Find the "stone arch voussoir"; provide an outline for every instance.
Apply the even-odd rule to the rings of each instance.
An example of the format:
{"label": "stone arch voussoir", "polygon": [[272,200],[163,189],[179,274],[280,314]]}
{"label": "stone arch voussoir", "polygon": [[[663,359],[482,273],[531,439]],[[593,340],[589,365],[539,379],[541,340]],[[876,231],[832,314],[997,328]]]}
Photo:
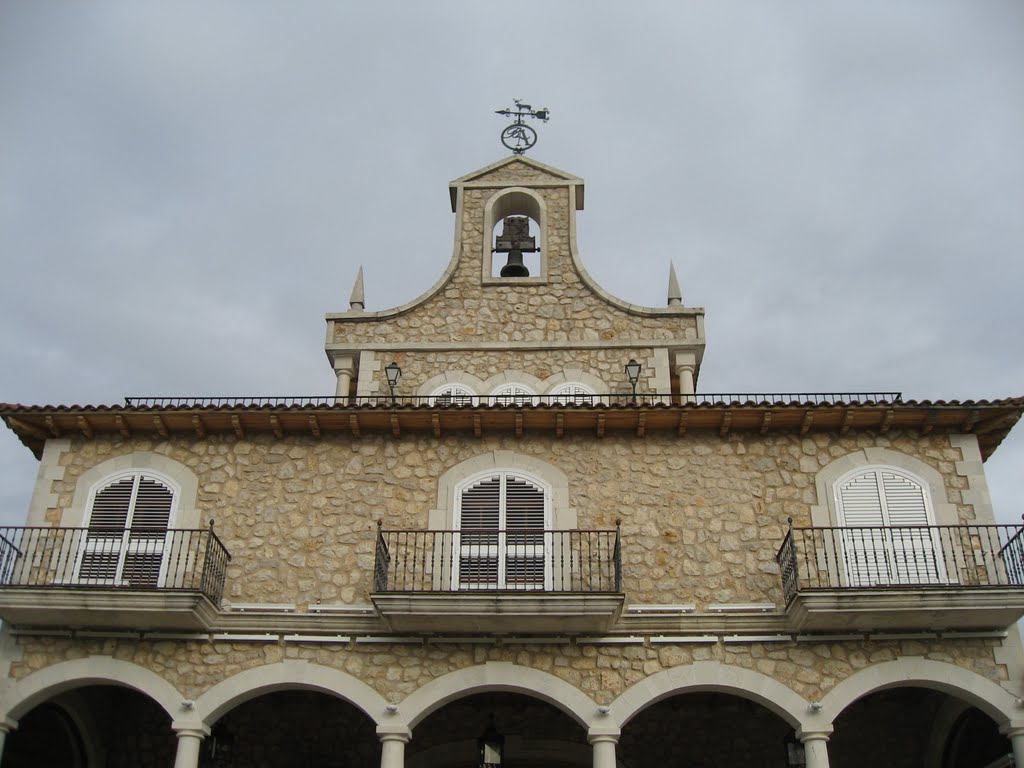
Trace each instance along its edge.
{"label": "stone arch voussoir", "polygon": [[864,697],[878,691],[900,687],[924,687],[941,691],[963,700],[983,711],[1001,726],[1020,716],[1015,697],[996,683],[976,673],[953,664],[917,657],[906,657],[894,661],[884,662],[860,670],[831,689],[821,700],[821,716],[833,719],[849,706]]}
{"label": "stone arch voussoir", "polygon": [[412,728],[433,712],[451,702],[476,693],[494,691],[520,693],[550,704],[571,717],[584,728],[589,730],[597,714],[597,706],[593,700],[570,684],[546,672],[508,662],[489,662],[449,673],[430,682],[408,696],[400,703],[399,712]]}
{"label": "stone arch voussoir", "polygon": [[381,695],[364,683],[342,671],[303,661],[286,661],[243,671],[218,683],[198,697],[195,703],[197,714],[204,724],[211,726],[224,714],[239,705],[258,696],[284,690],[308,690],[320,692],[342,699],[362,711],[378,726],[384,724],[399,725],[388,711],[386,701]]}
{"label": "stone arch voussoir", "polygon": [[117,660],[107,656],[92,656],[58,663],[34,672],[8,686],[0,699],[0,721],[4,716],[16,720],[41,703],[63,692],[91,685],[115,685],[128,688],[147,696],[161,706],[172,719],[183,714],[182,703],[184,698],[174,686],[154,672],[127,661]]}
{"label": "stone arch voussoir", "polygon": [[809,703],[791,689],[774,679],[758,672],[713,661],[702,661],[661,671],[634,684],[620,695],[611,706],[609,714],[621,727],[647,707],[674,695],[697,692],[723,692],[753,701],[765,707],[795,728],[803,726]]}

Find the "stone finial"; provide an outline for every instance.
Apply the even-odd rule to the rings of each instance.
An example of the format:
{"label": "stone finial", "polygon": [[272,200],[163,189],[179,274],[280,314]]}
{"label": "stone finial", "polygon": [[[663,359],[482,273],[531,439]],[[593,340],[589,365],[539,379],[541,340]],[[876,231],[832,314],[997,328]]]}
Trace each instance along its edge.
{"label": "stone finial", "polygon": [[670,262],[670,269],[668,293],[668,306],[682,306],[682,295],[674,266],[674,263]]}
{"label": "stone finial", "polygon": [[355,311],[363,311],[365,302],[364,296],[363,271],[362,265],[360,266],[357,275],[349,301],[350,303],[350,310]]}

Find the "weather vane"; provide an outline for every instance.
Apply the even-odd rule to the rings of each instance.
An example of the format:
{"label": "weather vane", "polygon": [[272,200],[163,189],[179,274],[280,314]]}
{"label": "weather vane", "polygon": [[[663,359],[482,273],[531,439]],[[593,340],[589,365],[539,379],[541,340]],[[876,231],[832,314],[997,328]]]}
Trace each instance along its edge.
{"label": "weather vane", "polygon": [[535,118],[547,122],[550,116],[550,111],[546,108],[534,110],[532,106],[515,99],[514,101],[516,109],[509,109],[497,110],[496,114],[515,118],[515,122],[504,129],[501,134],[501,140],[504,146],[512,151],[515,155],[520,155],[534,146],[537,140],[537,133],[532,127],[524,123],[524,117]]}

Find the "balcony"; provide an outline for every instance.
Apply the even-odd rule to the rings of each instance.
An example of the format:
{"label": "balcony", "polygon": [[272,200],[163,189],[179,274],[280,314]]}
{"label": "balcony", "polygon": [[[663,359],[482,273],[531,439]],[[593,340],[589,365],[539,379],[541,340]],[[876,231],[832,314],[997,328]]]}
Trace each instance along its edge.
{"label": "balcony", "polygon": [[555,632],[559,634],[606,631],[618,616],[622,606],[620,531],[614,530],[488,529],[448,530],[378,530],[372,601],[391,629],[398,632],[537,633]]}
{"label": "balcony", "polygon": [[0,527],[0,618],[15,626],[140,630],[205,630],[211,626],[223,593],[226,567],[231,557],[212,529],[127,529],[32,527]]}
{"label": "balcony", "polygon": [[791,528],[776,556],[782,575],[787,614],[794,631],[982,630],[1005,629],[1024,615],[1024,530],[1021,526],[985,525],[949,526]]}

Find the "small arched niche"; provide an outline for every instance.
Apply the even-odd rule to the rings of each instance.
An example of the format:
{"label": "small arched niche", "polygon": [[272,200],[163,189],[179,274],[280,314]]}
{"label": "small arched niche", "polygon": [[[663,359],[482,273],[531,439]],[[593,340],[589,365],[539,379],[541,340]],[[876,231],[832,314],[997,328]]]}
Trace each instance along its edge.
{"label": "small arched niche", "polygon": [[[485,205],[484,237],[482,257],[482,280],[486,284],[542,283],[547,281],[547,219],[545,202],[540,195],[526,188],[513,188],[499,191]],[[520,269],[510,269],[510,264],[522,264]]]}

